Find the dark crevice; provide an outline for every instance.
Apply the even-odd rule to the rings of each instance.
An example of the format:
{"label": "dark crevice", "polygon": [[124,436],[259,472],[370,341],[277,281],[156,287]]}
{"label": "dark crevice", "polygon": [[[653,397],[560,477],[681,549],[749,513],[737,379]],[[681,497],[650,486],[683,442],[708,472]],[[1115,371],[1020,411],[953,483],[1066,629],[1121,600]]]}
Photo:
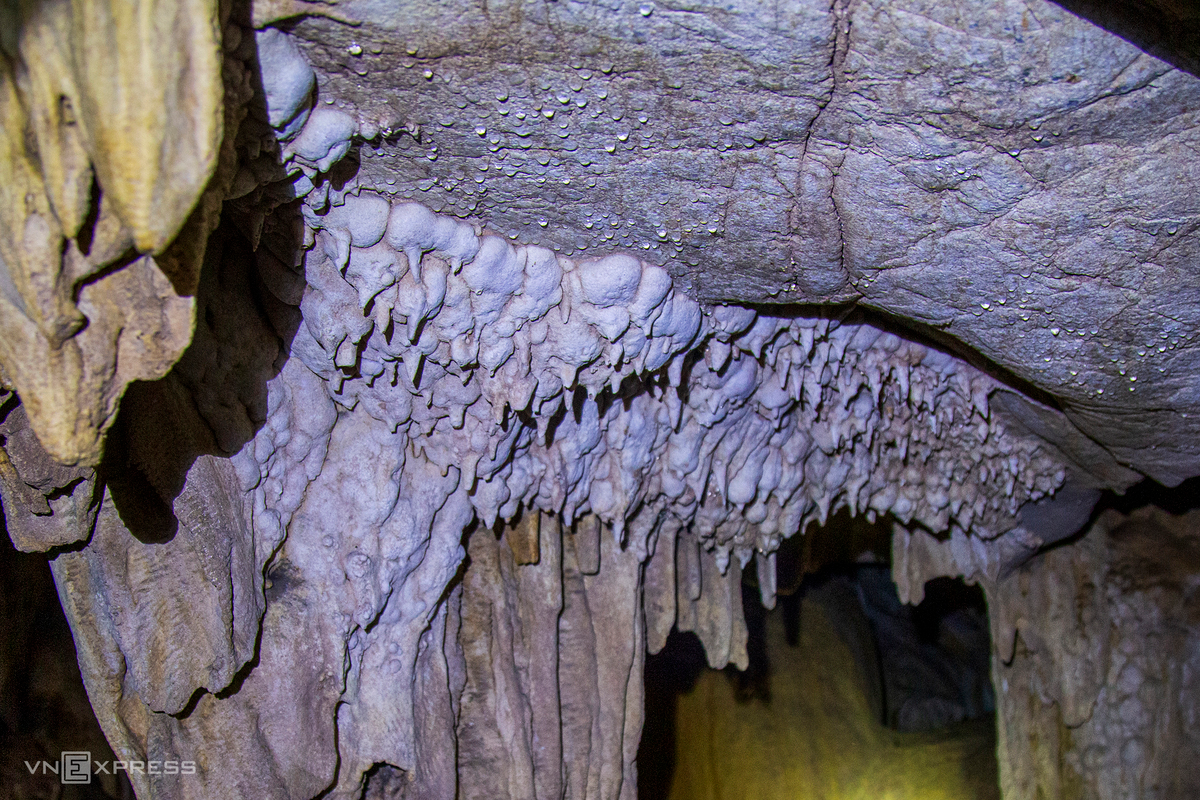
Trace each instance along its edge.
{"label": "dark crevice", "polygon": [[76,237],[76,245],[84,256],[89,256],[93,244],[100,213],[101,191],[99,183],[94,174],[89,192],[88,211]]}
{"label": "dark crevice", "polygon": [[1145,52],[1195,76],[1200,77],[1200,5],[1193,0],[1052,0],[1058,5],[1138,47]]}
{"label": "dark crevice", "polygon": [[61,607],[45,554],[17,552],[11,544],[0,513],[0,799],[60,798],[74,800],[132,800],[134,794],[125,774],[94,775],[90,784],[64,787],[56,775],[41,768],[41,761],[59,768],[62,751],[89,751],[94,761],[111,761],[115,758],[90,707],[76,657],[71,631]]}

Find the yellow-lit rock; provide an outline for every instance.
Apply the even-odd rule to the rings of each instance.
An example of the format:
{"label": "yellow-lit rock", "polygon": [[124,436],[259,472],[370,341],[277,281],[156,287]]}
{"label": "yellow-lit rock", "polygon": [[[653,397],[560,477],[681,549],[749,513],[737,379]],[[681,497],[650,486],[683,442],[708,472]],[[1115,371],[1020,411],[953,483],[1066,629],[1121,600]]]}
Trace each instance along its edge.
{"label": "yellow-lit rock", "polygon": [[985,800],[999,797],[992,721],[980,719],[939,734],[899,733],[885,728],[874,714],[852,652],[830,622],[824,609],[814,601],[802,604],[799,646],[787,646],[781,613],[769,614],[766,623],[767,648],[771,658],[770,701],[738,702],[735,683],[711,669],[700,676],[693,690],[677,699],[674,779],[669,797],[673,800]]}
{"label": "yellow-lit rock", "polygon": [[[156,379],[164,375],[190,341],[195,290],[205,241],[217,218],[210,202],[201,211],[202,220],[189,220],[216,169],[225,131],[220,23],[217,0],[55,1],[11,3],[0,15],[5,32],[0,80],[0,382],[18,390],[40,440],[53,458],[65,463],[94,463],[125,386],[131,381]],[[194,242],[171,248],[186,222]]]}

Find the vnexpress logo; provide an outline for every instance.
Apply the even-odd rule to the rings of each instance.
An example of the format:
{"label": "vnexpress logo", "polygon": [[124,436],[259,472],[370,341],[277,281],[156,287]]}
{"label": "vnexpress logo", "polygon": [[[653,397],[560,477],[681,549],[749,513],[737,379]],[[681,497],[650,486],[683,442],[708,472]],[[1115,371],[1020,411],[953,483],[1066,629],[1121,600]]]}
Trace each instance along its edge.
{"label": "vnexpress logo", "polygon": [[92,779],[90,751],[68,751],[60,754],[60,780],[63,785],[82,784],[90,784]]}
{"label": "vnexpress logo", "polygon": [[65,751],[60,754],[59,762],[38,761],[32,762],[26,761],[25,765],[30,774],[53,774],[59,777],[61,783],[65,785],[90,784],[92,779],[91,760],[90,751]]}
{"label": "vnexpress logo", "polygon": [[150,775],[194,775],[196,771],[196,762],[188,760],[140,760],[92,761],[90,751],[66,751],[61,753],[59,762],[37,761],[24,763],[30,774],[53,774],[59,777],[60,782],[65,785],[91,784],[93,774],[112,775],[118,773]]}

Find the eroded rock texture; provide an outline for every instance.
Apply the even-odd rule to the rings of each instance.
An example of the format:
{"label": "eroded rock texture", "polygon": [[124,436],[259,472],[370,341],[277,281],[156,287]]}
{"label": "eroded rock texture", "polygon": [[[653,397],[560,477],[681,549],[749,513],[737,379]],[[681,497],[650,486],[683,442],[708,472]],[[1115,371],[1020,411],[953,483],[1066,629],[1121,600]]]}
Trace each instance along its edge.
{"label": "eroded rock texture", "polygon": [[749,0],[716,6],[687,2],[438,3],[388,6],[352,0],[335,7],[360,27],[312,17],[293,29],[318,69],[321,92],[375,129],[409,133],[363,150],[362,173],[378,190],[485,223],[524,242],[557,245],[568,255],[623,248],[667,267],[700,299],[802,303],[850,300],[935,327],[1059,399],[1073,424],[1128,463],[1170,483],[1199,472],[1194,309],[1197,193],[1194,152],[1200,91],[1197,79],[1049,2],[1016,0],[979,7],[933,0],[770,3]]}
{"label": "eroded rock texture", "polygon": [[43,446],[60,462],[95,465],[126,384],[163,377],[189,342],[193,321],[193,296],[207,236],[216,225],[228,169],[220,170],[222,137],[236,130],[249,89],[246,65],[222,56],[220,32],[229,10],[220,14],[216,0],[129,3],[52,1],[8,3],[0,13],[4,32],[0,40],[0,281],[0,384],[18,390]]}
{"label": "eroded rock texture", "polygon": [[[2,397],[0,483],[8,529],[21,550],[53,550],[52,566],[92,702],[113,749],[127,759],[196,761],[196,775],[131,774],[140,797],[633,797],[642,718],[641,661],[675,629],[697,633],[713,666],[747,663],[740,574],[754,560],[765,605],[772,605],[778,542],[839,510],[897,519],[895,574],[909,599],[933,576],[962,574],[988,587],[1001,689],[1005,792],[1018,798],[1063,785],[1079,757],[1123,786],[1169,786],[1194,741],[1114,726],[1123,706],[1084,715],[1092,688],[1060,690],[1074,667],[1011,645],[1019,608],[1053,626],[1058,572],[1109,570],[1101,534],[1043,553],[1085,525],[1101,489],[1125,489],[1145,473],[1172,482],[1198,471],[1195,433],[1197,193],[1191,189],[1200,82],[1046,2],[1012,2],[987,7],[862,2],[708,8],[653,4],[333,5],[279,28],[261,25],[313,11],[306,2],[262,4],[224,24],[225,138],[195,224],[168,246],[124,220],[139,260],[86,285],[81,294],[119,278],[152,300],[94,307],[82,332],[115,329],[142,337],[157,356],[102,349],[103,414],[77,417],[91,395],[49,370],[38,374],[61,396],[49,406],[75,420],[70,447],[47,428],[25,349],[0,354],[20,398]],[[1100,620],[1141,613],[1147,592],[1132,588],[1082,604]],[[192,286],[153,264],[162,247],[204,258]],[[155,378],[178,358],[167,377],[129,388],[97,471],[56,462],[93,462],[127,377]],[[1142,707],[1195,696],[1183,673],[1170,673]],[[196,326],[183,356],[174,310],[152,310],[178,295]],[[148,308],[159,329],[121,321]],[[1171,640],[1185,662],[1190,633]]]}
{"label": "eroded rock texture", "polygon": [[[1001,785],[1006,797],[1186,797],[1196,793],[1194,704],[1198,651],[1195,600],[1198,566],[1196,511],[1177,517],[1150,505],[1127,516],[1107,510],[1078,544],[1053,550],[1020,569],[1010,580],[996,583],[981,579],[988,597],[995,646],[993,664],[999,699]],[[934,542],[927,534],[897,534],[909,583],[899,581],[903,592],[921,583],[920,575],[953,571],[980,579],[979,562],[965,551]]]}

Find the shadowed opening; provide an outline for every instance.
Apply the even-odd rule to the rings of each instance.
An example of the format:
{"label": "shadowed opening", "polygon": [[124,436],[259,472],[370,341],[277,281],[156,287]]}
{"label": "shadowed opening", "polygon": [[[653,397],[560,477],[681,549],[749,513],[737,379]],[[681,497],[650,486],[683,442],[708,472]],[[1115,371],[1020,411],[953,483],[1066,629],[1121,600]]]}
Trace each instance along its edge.
{"label": "shadowed opening", "polygon": [[639,797],[687,800],[742,798],[953,798],[979,800],[999,798],[995,727],[995,700],[990,679],[990,645],[986,604],[981,589],[947,577],[929,582],[921,605],[901,604],[890,571],[890,519],[871,524],[842,510],[825,525],[785,541],[777,557],[778,598],[774,609],[763,608],[753,566],[743,576],[743,602],[748,632],[749,668],[711,670],[696,635],[673,631],[663,651],[648,658],[646,666],[646,721],[638,757]]}

